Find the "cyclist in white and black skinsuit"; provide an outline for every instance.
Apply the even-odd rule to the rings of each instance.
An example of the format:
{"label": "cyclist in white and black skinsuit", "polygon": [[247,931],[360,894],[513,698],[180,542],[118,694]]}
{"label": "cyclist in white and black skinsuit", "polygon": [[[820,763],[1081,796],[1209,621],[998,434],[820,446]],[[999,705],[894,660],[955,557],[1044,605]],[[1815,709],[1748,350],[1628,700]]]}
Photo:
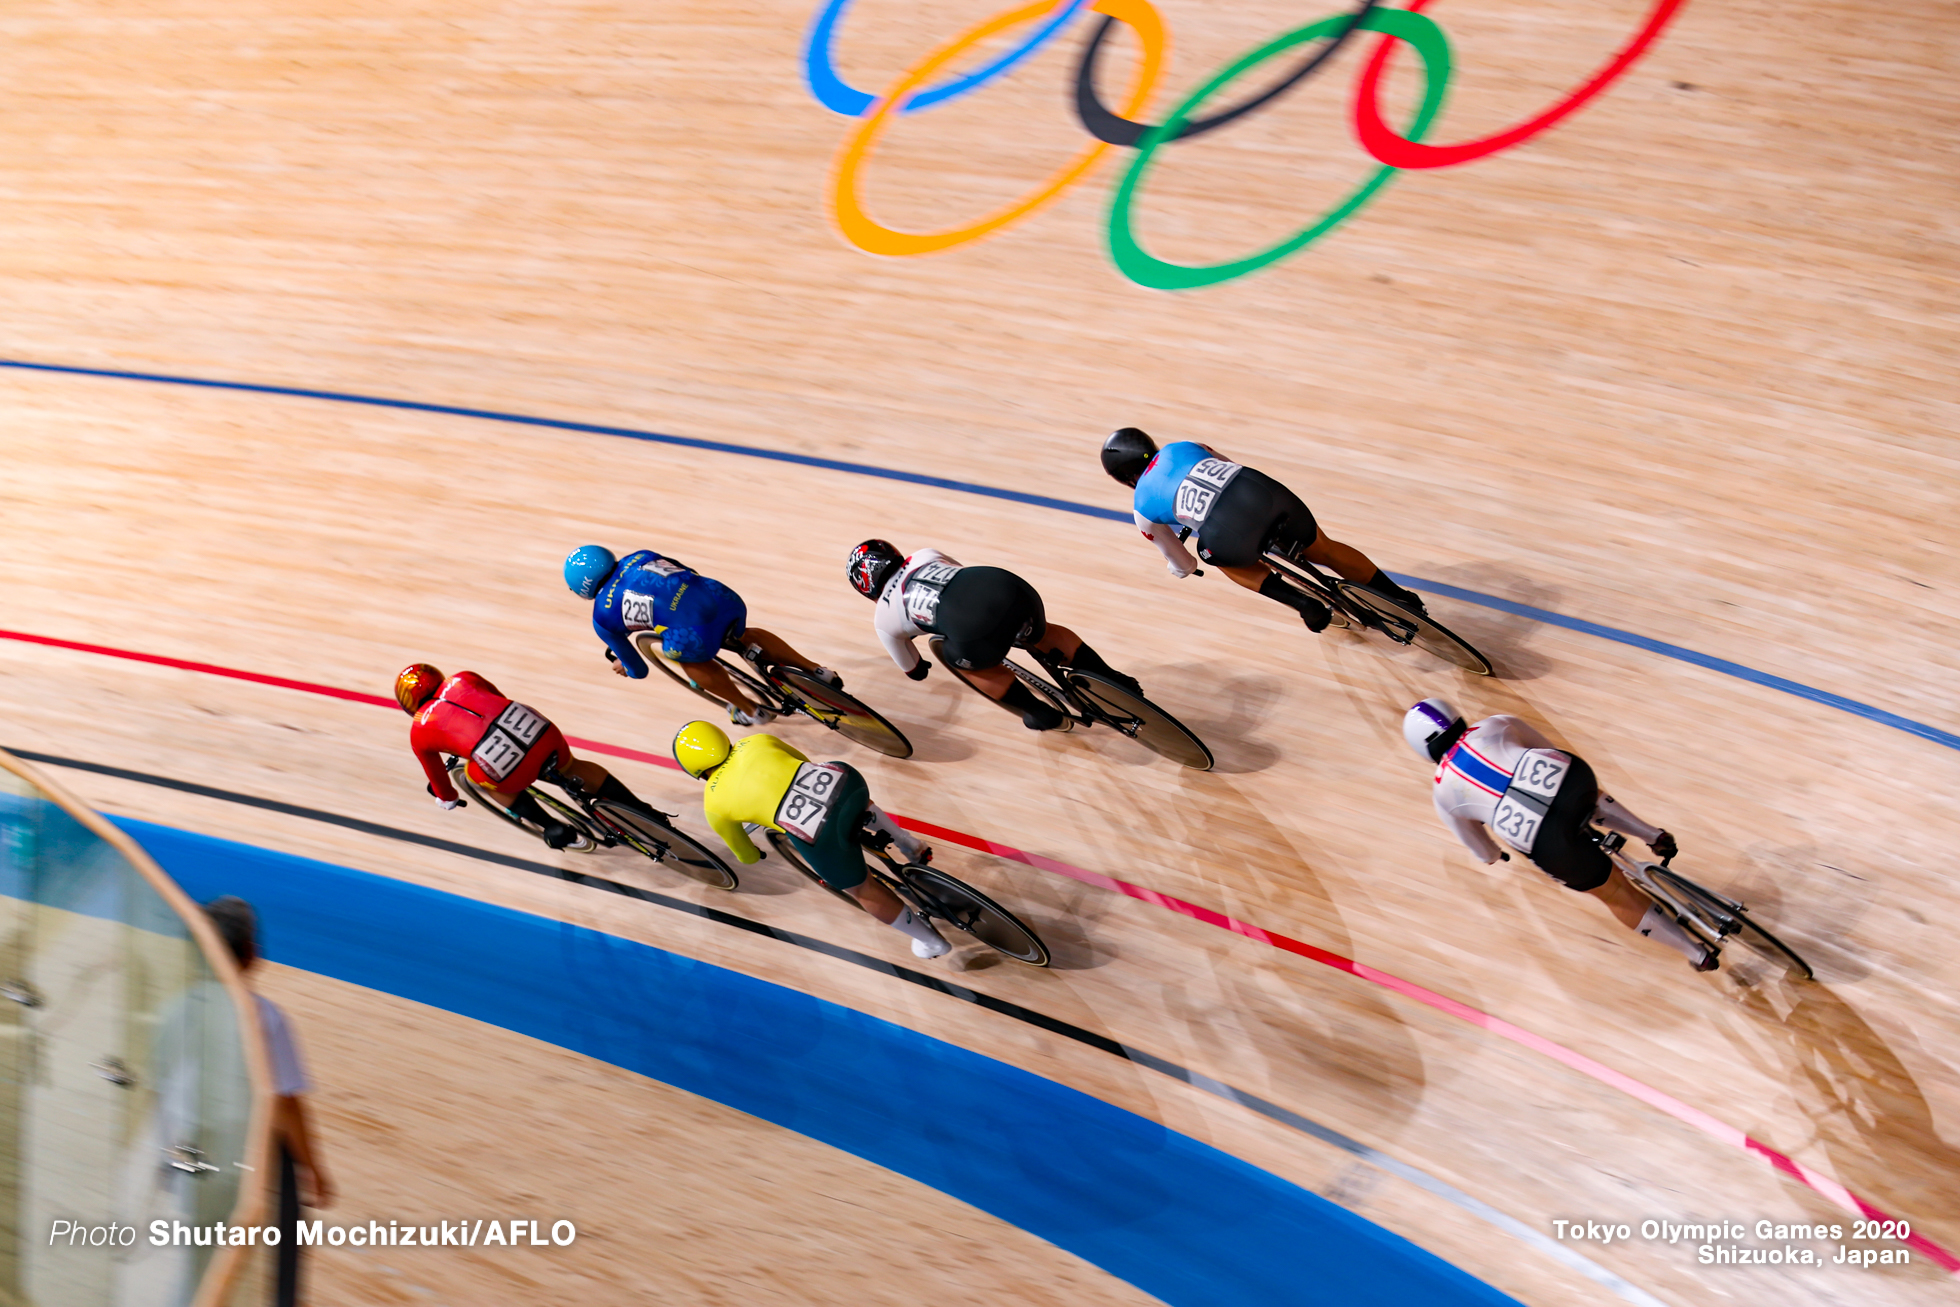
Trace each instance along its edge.
{"label": "cyclist in white and black skinsuit", "polygon": [[937,635],[944,641],[944,653],[963,677],[985,694],[1019,711],[1029,730],[1052,730],[1068,726],[1071,719],[1041,700],[1002,665],[1013,647],[1056,655],[1067,668],[1101,675],[1141,697],[1137,681],[1113,669],[1073,631],[1047,620],[1041,597],[1028,582],[1007,570],[988,566],[967,567],[929,547],[905,556],[886,540],[868,540],[853,548],[847,564],[852,587],[877,603],[875,626],[882,645],[909,679],[924,680],[932,665],[913,646],[920,636]]}
{"label": "cyclist in white and black skinsuit", "polygon": [[1432,697],[1412,706],[1404,717],[1404,736],[1418,755],[1435,764],[1433,799],[1438,813],[1466,847],[1487,865],[1510,857],[1498,844],[1498,837],[1568,888],[1598,896],[1622,924],[1683,954],[1697,970],[1713,970],[1719,958],[1630,883],[1598,843],[1592,830],[1594,824],[1644,842],[1664,861],[1679,849],[1672,834],[1646,823],[1601,790],[1592,768],[1575,754],[1558,749],[1528,722],[1509,714],[1494,715],[1469,726],[1449,703]]}

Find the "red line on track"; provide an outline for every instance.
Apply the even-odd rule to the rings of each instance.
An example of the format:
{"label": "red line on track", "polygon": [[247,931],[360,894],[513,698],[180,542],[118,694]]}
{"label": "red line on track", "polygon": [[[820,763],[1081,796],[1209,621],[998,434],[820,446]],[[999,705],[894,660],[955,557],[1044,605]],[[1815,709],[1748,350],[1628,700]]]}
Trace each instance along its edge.
{"label": "red line on track", "polygon": [[[1539,1053],[1579,1073],[1621,1091],[1725,1144],[1762,1157],[1779,1171],[1807,1185],[1844,1211],[1872,1220],[1892,1219],[1827,1175],[1815,1171],[1707,1113],[1593,1059],[1473,1007],[1357,961],[1169,895],[1040,855],[914,818],[895,816],[900,825],[929,837],[1013,861],[1145,902],[1357,977]],[[305,681],[116,648],[0,629],[1,638],[219,676],[389,708],[399,708],[393,699]],[[566,736],[575,748],[679,770],[670,757],[601,742]],[[1915,1231],[1906,1242],[1949,1272],[1960,1272],[1960,1258]]]}

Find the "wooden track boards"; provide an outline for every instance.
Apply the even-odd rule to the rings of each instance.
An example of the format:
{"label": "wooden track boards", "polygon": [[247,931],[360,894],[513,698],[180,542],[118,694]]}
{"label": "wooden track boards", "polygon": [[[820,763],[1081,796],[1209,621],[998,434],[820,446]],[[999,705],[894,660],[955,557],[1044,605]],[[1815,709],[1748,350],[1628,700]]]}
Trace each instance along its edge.
{"label": "wooden track boards", "polygon": [[[1632,630],[1954,729],[1953,394],[1952,93],[1938,72],[1942,10],[1907,4],[1884,41],[1852,10],[1699,6],[1602,100],[1526,148],[1466,168],[1401,177],[1346,229],[1263,275],[1181,297],[1140,290],[1112,272],[1100,236],[1114,166],[995,240],[927,260],[875,260],[843,245],[823,216],[825,173],[850,124],[813,104],[799,79],[804,7],[527,8],[175,5],[134,20],[71,6],[10,9],[0,125],[12,356],[395,396],[748,443],[1121,507],[1090,451],[1115,424],[1208,440],[1299,487],[1328,528],[1394,568]],[[1473,684],[1338,637],[1317,640],[1216,576],[1174,584],[1125,526],[1034,507],[721,454],[441,416],[94,379],[6,373],[4,625],[377,692],[411,657],[476,668],[578,733],[657,752],[693,703],[608,676],[556,563],[574,543],[655,544],[734,584],[760,622],[831,663],[922,746],[914,763],[864,765],[886,806],[1162,890],[1363,961],[1517,1023],[1705,1110],[1959,1247],[1954,929],[1954,752],[1877,724],[1658,655],[1444,601],[1438,611],[1498,658],[1508,679]],[[1037,921],[1066,964],[1050,975],[992,968],[973,982],[1291,1106],[1545,1230],[1551,1218],[1842,1220],[1819,1196],[1612,1089],[1353,979],[1147,906],[974,855],[951,864]],[[120,782],[73,778],[110,809],[266,843],[577,920],[807,989],[1076,1084],[1327,1192],[1532,1303],[1600,1301],[1598,1287],[1400,1182],[1356,1181],[1343,1154],[1160,1077],[838,965],[531,877]],[[1440,691],[1473,712],[1518,711],[1588,757],[1620,799],[1681,834],[1690,868],[1746,895],[1820,964],[1816,988],[1698,977],[1585,902],[1515,868],[1481,871],[1441,831],[1395,728],[1403,705]],[[426,804],[397,719],[381,710],[52,650],[5,648],[4,744],[115,763],[525,853],[505,832]],[[1215,744],[1220,772],[1190,777],[1095,735],[1035,740],[940,676],[913,687],[888,665],[840,574],[844,549],[867,533],[1021,570],[1071,624]],[[1170,258],[1254,249],[1324,206],[1368,167],[1345,124],[1356,51],[1322,81],[1164,166],[1143,229]],[[900,124],[877,157],[870,200],[893,223],[955,222],[1019,191],[1081,140],[1063,97],[1075,36],[984,93]],[[1470,137],[1528,113],[1595,66],[1640,16],[1619,2],[1567,17],[1439,6],[1461,68],[1439,136]],[[1697,1267],[1687,1249],[1635,1244],[1585,1254],[1662,1298],[1932,1303],[1952,1292],[1937,1268],[1807,1275]],[[974,18],[963,5],[866,2],[850,12],[839,65],[877,86]],[[1269,5],[1164,4],[1176,41],[1171,93],[1300,17]],[[762,873],[740,910],[897,959],[886,933]],[[670,773],[623,766],[631,784],[678,807],[691,791]]]}

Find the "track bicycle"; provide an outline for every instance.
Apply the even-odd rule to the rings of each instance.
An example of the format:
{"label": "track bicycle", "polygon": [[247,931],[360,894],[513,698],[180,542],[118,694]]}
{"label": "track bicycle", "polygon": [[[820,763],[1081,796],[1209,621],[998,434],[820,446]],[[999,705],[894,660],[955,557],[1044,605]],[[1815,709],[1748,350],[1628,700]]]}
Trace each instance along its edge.
{"label": "track bicycle", "polygon": [[[738,666],[722,652],[715,660],[757,702],[782,716],[801,713],[854,742],[893,758],[910,758],[914,748],[903,734],[882,715],[841,689],[829,685],[802,668],[769,662],[757,647],[750,646],[741,651],[743,666]],[[650,631],[633,633],[634,644],[649,664],[680,685],[712,703],[728,708],[727,702],[698,685],[675,661],[664,655],[660,635]]]}
{"label": "track bicycle", "polygon": [[[1008,658],[1001,664],[1041,700],[1063,715],[1062,731],[1101,723],[1131,738],[1161,756],[1194,770],[1211,771],[1215,761],[1209,747],[1192,731],[1149,700],[1096,673],[1066,668],[1058,655],[1038,650],[1028,651],[1048,674],[1048,678],[1038,675]],[[1019,718],[1019,710],[989,696],[944,653],[942,638],[934,636],[929,644],[935,660],[984,698]]]}
{"label": "track bicycle", "polygon": [[1623,853],[1626,837],[1616,832],[1599,836],[1599,844],[1626,878],[1689,933],[1718,954],[1726,941],[1735,938],[1757,954],[1800,974],[1806,980],[1814,979],[1813,969],[1798,953],[1750,917],[1746,906],[1697,884],[1669,867],[1670,858],[1659,862],[1638,862]]}
{"label": "track bicycle", "polygon": [[1477,675],[1493,675],[1493,667],[1487,656],[1429,616],[1352,581],[1328,575],[1304,556],[1305,546],[1286,547],[1277,539],[1284,524],[1283,519],[1262,550],[1263,560],[1290,583],[1329,607],[1332,627],[1376,632],[1398,645],[1416,648]]}
{"label": "track bicycle", "polygon": [[[700,883],[732,891],[739,885],[735,872],[704,844],[670,824],[671,815],[650,807],[631,805],[590,794],[577,779],[557,770],[554,754],[541,771],[539,779],[561,787],[572,801],[568,803],[535,784],[527,791],[545,811],[574,830],[574,838],[564,851],[589,852],[601,847],[628,847],[658,864],[669,866]],[[477,799],[486,810],[542,841],[543,828],[511,811],[491,793],[473,782],[462,759],[449,758],[446,769],[458,791]]]}
{"label": "track bicycle", "polygon": [[[922,918],[954,926],[1009,959],[1043,968],[1050,964],[1050,952],[1035,932],[1013,914],[965,882],[923,863],[902,862],[889,851],[894,841],[889,832],[877,831],[866,821],[854,834],[855,841],[881,865],[867,865],[867,872]],[[855,898],[827,884],[799,854],[788,837],[780,831],[768,830],[770,844],[784,860],[833,896],[862,911]]]}

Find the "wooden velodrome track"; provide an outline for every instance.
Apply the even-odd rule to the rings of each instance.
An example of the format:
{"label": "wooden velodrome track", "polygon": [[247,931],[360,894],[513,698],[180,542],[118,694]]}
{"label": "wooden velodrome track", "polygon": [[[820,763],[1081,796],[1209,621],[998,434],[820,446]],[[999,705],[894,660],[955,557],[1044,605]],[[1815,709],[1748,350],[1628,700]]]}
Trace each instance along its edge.
{"label": "wooden velodrome track", "polygon": [[[56,773],[107,810],[293,851],[592,926],[808,991],[1077,1086],[1319,1191],[1529,1302],[1950,1302],[1950,1257],[1873,1270],[1702,1267],[1687,1244],[1552,1245],[1552,1220],[1848,1222],[1834,1185],[1960,1250],[1960,894],[1955,893],[1956,608],[1952,12],[1919,0],[1885,11],[1691,0],[1605,94],[1530,142],[1465,166],[1404,173],[1327,238],[1252,275],[1172,295],[1112,267],[1106,221],[1129,151],[995,237],[924,258],[874,257],[842,239],[827,200],[834,161],[859,124],[816,103],[803,75],[812,1],[641,6],[175,0],[141,9],[28,0],[0,15],[0,353],[16,361],[375,396],[724,442],[1122,509],[1093,452],[1113,425],[1208,441],[1296,486],[1330,530],[1398,572],[1625,631],[1930,726],[1922,733],[1654,649],[1447,597],[1435,609],[1498,659],[1502,680],[1476,681],[1299,624],[1215,575],[1176,584],[1127,526],[1054,507],[744,454],[451,414],[64,372],[6,369],[0,624],[11,630],[383,695],[406,660],[477,669],[581,736],[656,754],[695,704],[667,686],[612,678],[557,566],[576,543],[661,547],[732,583],[762,623],[834,666],[920,745],[902,764],[843,747],[888,808],[1222,913],[1490,1015],[1551,1049],[1256,938],[1032,866],[943,844],[948,865],[1023,910],[1057,947],[1054,971],[971,965],[962,982],[1173,1061],[1377,1151],[1390,1167],[1140,1065],[870,971],[642,903],[324,823],[94,772]],[[313,976],[274,972],[311,1051],[345,1218],[536,1200],[596,1231],[571,1257],[412,1259],[325,1252],[315,1301],[951,1301],[1137,1302],[1144,1296],[1094,1267],[917,1184],[704,1101],[549,1046]],[[0,745],[307,806],[524,857],[559,858],[424,796],[399,716],[357,701],[13,640],[0,653]],[[1819,965],[1811,986],[1742,966],[1704,977],[1519,864],[1480,869],[1435,821],[1399,713],[1435,691],[1474,713],[1518,712],[1585,755],[1629,806],[1679,833],[1692,873],[1745,896]],[[1005,566],[1217,748],[1216,774],[1185,774],[1099,732],[1037,739],[941,675],[913,686],[884,659],[840,560],[866,534]],[[1246,256],[1310,222],[1371,173],[1349,119],[1372,35],[1274,105],[1159,156],[1135,211],[1142,245],[1183,264]],[[1083,17],[1007,76],[886,129],[862,182],[870,214],[905,231],[958,226],[1026,191],[1086,143],[1069,87],[1091,24]],[[1507,0],[1436,5],[1455,63],[1436,142],[1486,137],[1577,86],[1647,20],[1639,0],[1591,0],[1555,13]],[[563,861],[910,965],[896,937],[763,865],[731,899],[603,857]],[[842,80],[877,93],[986,14],[984,5],[857,0],[835,41]],[[1153,122],[1230,60],[1319,12],[1156,0],[1173,43]],[[696,801],[673,771],[621,761],[628,783],[672,808]],[[1104,96],[1120,102],[1136,44],[1122,29],[1103,56]],[[1387,119],[1405,124],[1418,82],[1406,50],[1390,72]],[[784,735],[829,757],[814,726]]]}

